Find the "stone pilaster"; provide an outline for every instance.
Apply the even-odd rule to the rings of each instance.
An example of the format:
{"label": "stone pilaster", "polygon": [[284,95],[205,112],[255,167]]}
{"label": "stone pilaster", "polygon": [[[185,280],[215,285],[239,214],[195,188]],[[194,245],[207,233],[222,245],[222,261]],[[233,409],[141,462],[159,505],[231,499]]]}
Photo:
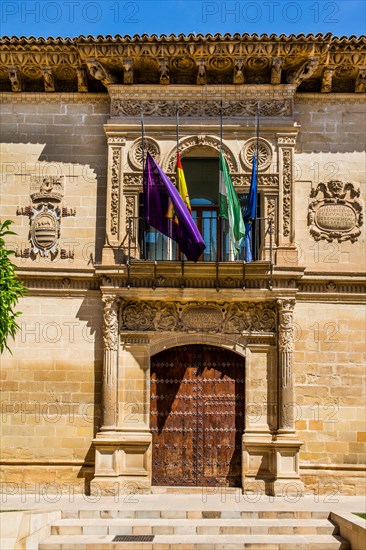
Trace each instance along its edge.
{"label": "stone pilaster", "polygon": [[294,199],[294,156],[297,133],[277,133],[278,157],[279,181],[278,210],[278,243],[276,257],[276,264],[285,264],[296,265],[298,262],[297,251],[295,243],[295,222]]}
{"label": "stone pilaster", "polygon": [[108,137],[108,172],[107,187],[106,210],[106,243],[103,252],[103,263],[122,263],[122,258],[118,256],[124,236],[125,220],[125,207],[123,193],[123,180],[124,150],[126,142],[125,137]]}
{"label": "stone pilaster", "polygon": [[277,301],[278,307],[278,418],[278,426],[273,443],[273,465],[274,479],[272,490],[274,495],[286,496],[290,494],[302,495],[303,487],[299,473],[299,450],[302,444],[298,439],[295,428],[294,419],[295,396],[294,391],[293,357],[294,345],[294,335],[293,316],[295,304],[295,299],[281,299]]}
{"label": "stone pilaster", "polygon": [[294,404],[293,360],[294,337],[293,314],[295,304],[295,300],[278,300],[278,374],[279,402],[278,427],[278,437],[283,434],[287,436],[295,432],[293,408]]}
{"label": "stone pilaster", "polygon": [[102,393],[102,411],[103,415],[102,422],[102,431],[113,429],[117,425],[118,411],[117,387],[118,357],[118,314],[119,300],[113,296],[103,296],[104,310],[103,338],[104,346],[104,357],[103,370]]}

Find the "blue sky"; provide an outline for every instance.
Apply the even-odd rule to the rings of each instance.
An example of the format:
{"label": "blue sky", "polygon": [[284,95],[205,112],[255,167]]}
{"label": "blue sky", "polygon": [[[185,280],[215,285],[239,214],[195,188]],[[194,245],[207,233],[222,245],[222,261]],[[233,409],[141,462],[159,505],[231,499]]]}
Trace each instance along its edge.
{"label": "blue sky", "polygon": [[288,34],[330,32],[334,35],[360,35],[366,33],[366,0],[229,0],[223,1],[211,0],[37,0],[1,0],[1,34],[11,36],[65,36],[118,34],[125,35],[143,34],[216,33],[265,33]]}

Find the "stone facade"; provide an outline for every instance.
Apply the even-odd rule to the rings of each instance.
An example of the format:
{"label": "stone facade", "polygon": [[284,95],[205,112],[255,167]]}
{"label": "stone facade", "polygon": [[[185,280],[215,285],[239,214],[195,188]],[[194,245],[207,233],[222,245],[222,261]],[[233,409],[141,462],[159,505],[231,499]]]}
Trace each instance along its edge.
{"label": "stone facade", "polygon": [[[1,219],[13,219],[16,234],[9,245],[16,250],[15,263],[30,292],[19,304],[21,330],[2,362],[2,480],[4,491],[99,492],[151,491],[150,358],[165,349],[183,345],[208,344],[231,350],[245,358],[245,428],[242,437],[242,489],[278,494],[309,492],[320,494],[363,494],[365,490],[365,257],[364,208],[365,186],[365,45],[362,39],[333,39],[329,50],[326,38],[207,38],[199,44],[192,35],[183,46],[178,39],[105,40],[51,41],[55,51],[52,60],[42,40],[3,40],[1,177],[2,191]],[[176,155],[176,105],[180,110],[179,149],[183,158],[217,158],[220,145],[219,117],[221,101],[224,121],[222,146],[236,190],[243,194],[249,190],[258,100],[260,113],[258,182],[263,223],[259,259],[254,262],[192,262],[142,260],[138,236],[139,197],[142,190],[142,156],[140,114],[144,110],[145,146],[174,181]],[[266,230],[271,219],[272,235]]]}

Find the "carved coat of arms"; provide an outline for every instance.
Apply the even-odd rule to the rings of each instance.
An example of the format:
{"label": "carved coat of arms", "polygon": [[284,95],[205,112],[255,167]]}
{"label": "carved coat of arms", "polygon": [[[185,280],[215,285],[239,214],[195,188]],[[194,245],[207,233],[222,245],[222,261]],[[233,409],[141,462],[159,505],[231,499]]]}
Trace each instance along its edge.
{"label": "carved coat of arms", "polygon": [[360,234],[363,222],[362,205],[358,198],[360,195],[360,190],[355,188],[353,184],[348,182],[344,183],[338,180],[333,180],[326,183],[319,183],[317,187],[311,191],[311,198],[315,199],[309,203],[308,222],[310,228],[310,232],[316,241],[323,239],[329,242],[335,240],[342,242],[349,240],[354,243]]}
{"label": "carved coat of arms", "polygon": [[37,209],[32,207],[32,212],[30,236],[32,247],[35,254],[39,253],[42,257],[46,257],[50,254],[55,254],[57,248],[60,235],[60,217],[61,213],[58,207],[55,208],[51,205],[42,204]]}

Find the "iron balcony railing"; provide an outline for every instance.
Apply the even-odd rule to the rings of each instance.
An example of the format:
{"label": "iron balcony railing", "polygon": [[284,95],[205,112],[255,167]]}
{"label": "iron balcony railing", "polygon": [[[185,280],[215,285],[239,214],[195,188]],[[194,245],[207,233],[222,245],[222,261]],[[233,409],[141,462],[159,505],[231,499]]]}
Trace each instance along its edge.
{"label": "iron balcony railing", "polygon": [[[176,242],[167,237],[160,232],[148,225],[145,219],[141,217],[128,217],[127,222],[127,253],[126,262],[129,264],[136,261],[179,261],[186,260],[185,256],[181,253]],[[245,238],[238,254],[234,257],[230,249],[228,221],[211,214],[206,216],[204,212],[201,217],[194,219],[206,244],[206,248],[198,260],[204,262],[227,262],[238,261],[242,262],[246,260]],[[251,244],[253,261],[267,261],[273,266],[273,218],[255,218],[252,227],[252,240]]]}

